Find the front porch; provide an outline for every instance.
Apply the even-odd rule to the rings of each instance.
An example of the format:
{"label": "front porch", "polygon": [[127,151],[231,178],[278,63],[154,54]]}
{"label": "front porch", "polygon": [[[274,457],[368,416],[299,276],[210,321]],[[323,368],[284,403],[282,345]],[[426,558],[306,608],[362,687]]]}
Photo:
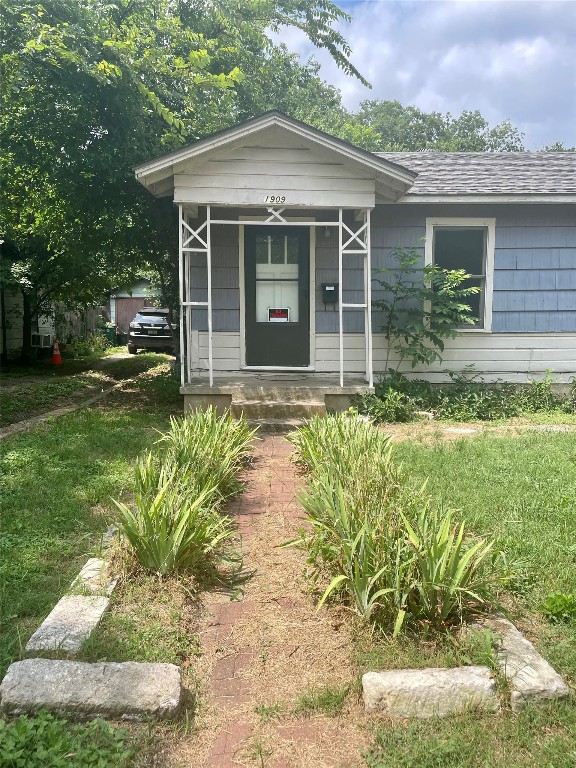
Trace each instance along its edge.
{"label": "front porch", "polygon": [[181,389],[187,408],[210,403],[259,418],[273,412],[305,415],[350,407],[350,395],[372,388],[374,371],[373,358],[371,262],[371,213],[377,201],[396,202],[411,185],[416,175],[404,168],[277,113],[269,113],[135,168],[138,180],[157,197],[171,196],[179,211],[179,248]]}
{"label": "front porch", "polygon": [[243,415],[251,421],[265,427],[276,427],[282,424],[295,425],[301,420],[316,415],[347,410],[350,406],[352,396],[372,389],[362,377],[347,377],[346,384],[341,386],[338,376],[320,376],[309,373],[282,374],[273,372],[264,372],[257,374],[239,374],[217,377],[211,384],[208,377],[196,380],[181,387],[185,410],[214,406],[220,412],[230,409],[235,416]]}

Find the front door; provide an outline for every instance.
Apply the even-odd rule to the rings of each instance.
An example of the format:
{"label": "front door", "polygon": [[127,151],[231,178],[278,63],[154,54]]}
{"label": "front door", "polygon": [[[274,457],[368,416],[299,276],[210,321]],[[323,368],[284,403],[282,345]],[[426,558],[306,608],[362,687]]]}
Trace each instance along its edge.
{"label": "front door", "polygon": [[245,266],[245,310],[246,362],[247,366],[308,367],[310,362],[309,256],[310,250],[309,227],[281,227],[245,226],[244,260]]}

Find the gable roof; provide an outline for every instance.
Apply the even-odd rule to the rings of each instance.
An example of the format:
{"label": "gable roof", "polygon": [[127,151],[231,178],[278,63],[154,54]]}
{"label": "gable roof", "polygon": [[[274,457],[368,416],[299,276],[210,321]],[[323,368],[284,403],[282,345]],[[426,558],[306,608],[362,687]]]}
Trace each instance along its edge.
{"label": "gable roof", "polygon": [[199,158],[249,136],[271,129],[278,128],[321,148],[331,150],[342,158],[371,172],[376,179],[381,181],[390,180],[399,191],[397,196],[410,187],[416,177],[416,173],[402,166],[393,158],[382,157],[357,147],[347,142],[276,111],[270,111],[238,125],[222,130],[196,142],[133,167],[136,177],[144,186],[148,186],[147,177],[151,177],[156,181],[175,172],[175,166],[192,159]]}
{"label": "gable roof", "polygon": [[133,167],[137,179],[155,195],[161,196],[173,193],[175,176],[187,161],[199,162],[244,140],[276,130],[285,131],[292,141],[296,138],[310,147],[334,152],[339,162],[357,168],[362,177],[375,179],[378,199],[406,203],[441,202],[518,202],[576,203],[576,152],[439,152],[433,151],[372,153],[276,111],[270,111],[240,124],[221,130],[198,141]]}
{"label": "gable roof", "polygon": [[499,197],[520,197],[524,200],[543,201],[549,200],[571,202],[576,200],[576,152],[445,152],[423,151],[415,152],[375,153],[380,157],[394,161],[417,173],[417,177],[409,192],[404,195],[402,201],[432,201],[439,197],[449,200],[479,198],[494,201]]}

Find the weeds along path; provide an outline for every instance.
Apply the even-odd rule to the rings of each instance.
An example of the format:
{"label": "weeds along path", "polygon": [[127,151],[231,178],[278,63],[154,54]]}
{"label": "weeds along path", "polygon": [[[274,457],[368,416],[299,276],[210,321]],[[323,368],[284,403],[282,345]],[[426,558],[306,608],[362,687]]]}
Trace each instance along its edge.
{"label": "weeds along path", "polygon": [[[299,508],[294,496],[299,480],[289,458],[292,446],[281,436],[265,436],[256,446],[254,466],[246,472],[246,490],[227,509],[237,520],[246,567],[256,572],[235,600],[229,594],[205,593],[204,598],[205,611],[201,624],[201,652],[193,672],[199,682],[197,714],[192,732],[174,742],[167,764],[192,768],[230,768],[241,765],[263,768],[351,768],[362,765],[361,752],[368,744],[368,732],[363,728],[364,716],[354,686],[354,670],[350,659],[351,643],[349,624],[335,610],[317,612],[302,576],[304,561],[297,549],[277,547],[295,536],[299,526]],[[330,716],[325,713],[333,704],[330,694],[322,703],[317,697],[318,690],[329,687],[335,698],[349,687],[340,711]]]}

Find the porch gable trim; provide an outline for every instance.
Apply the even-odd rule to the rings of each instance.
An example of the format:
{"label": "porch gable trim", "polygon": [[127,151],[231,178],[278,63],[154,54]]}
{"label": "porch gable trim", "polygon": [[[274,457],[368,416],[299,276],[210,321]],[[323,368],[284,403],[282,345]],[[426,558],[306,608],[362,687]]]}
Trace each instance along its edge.
{"label": "porch gable trim", "polygon": [[[417,177],[417,173],[389,160],[385,159],[299,121],[274,111],[211,135],[197,142],[133,167],[136,179],[148,189],[161,180],[163,171],[168,171],[167,177],[175,174],[175,166],[182,162],[201,156],[248,136],[253,135],[268,128],[279,127],[322,148],[328,149],[347,159],[373,171],[379,176],[385,176],[390,184],[397,189],[399,194],[407,192]],[[154,183],[147,179],[153,175]]]}

